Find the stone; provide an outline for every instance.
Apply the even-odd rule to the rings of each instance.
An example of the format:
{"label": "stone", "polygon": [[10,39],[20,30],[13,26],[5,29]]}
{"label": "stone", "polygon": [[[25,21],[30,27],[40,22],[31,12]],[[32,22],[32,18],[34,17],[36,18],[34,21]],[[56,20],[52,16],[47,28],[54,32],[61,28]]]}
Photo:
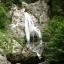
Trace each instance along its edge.
{"label": "stone", "polygon": [[[48,13],[49,9],[49,5],[48,7],[47,2],[48,4],[48,0],[44,0],[40,1],[36,1],[38,2],[28,4],[24,2],[22,2],[22,7],[24,7],[27,11],[28,9],[27,13],[28,11],[33,20],[36,26],[39,26],[39,28],[42,32],[44,30],[41,30],[47,26],[47,23],[49,19]],[[24,23],[25,19],[24,21],[24,15],[21,7],[21,9],[17,9],[19,8],[15,5],[14,5],[9,13],[10,16],[12,14],[11,18],[12,16],[12,22],[9,26],[9,28],[11,35],[16,36],[23,38],[25,37],[25,31],[24,33],[25,26],[24,28]],[[46,1],[47,1],[46,3],[45,1]]]}
{"label": "stone", "polygon": [[3,49],[0,48],[0,64],[12,64],[7,60],[6,55]]}
{"label": "stone", "polygon": [[11,35],[16,36],[23,38],[25,37],[24,28],[24,16],[22,12],[22,9],[18,10],[18,7],[16,5],[14,6],[13,7],[9,13],[11,15],[12,14],[11,18],[12,16],[12,22],[9,26],[9,30],[11,34]]}
{"label": "stone", "polygon": [[20,45],[17,41],[13,39],[12,41],[13,43],[12,53],[14,54],[15,53],[19,53],[20,54],[21,53],[23,48],[22,45]]}
{"label": "stone", "polygon": [[29,5],[25,2],[22,2],[22,7],[25,7]]}
{"label": "stone", "polygon": [[47,23],[49,19],[49,18],[48,14],[49,15],[48,11],[49,13],[49,6],[46,4],[49,3],[44,1],[46,0],[41,0],[43,1],[38,1],[34,3],[30,3],[29,5],[25,7],[27,11],[31,13],[37,20],[35,24],[37,24],[40,28],[41,30],[48,25],[47,24]]}
{"label": "stone", "polygon": [[[27,48],[26,47],[22,47],[19,43],[18,41],[17,43],[17,41],[13,39],[12,41],[13,45],[12,53],[8,53],[6,56],[8,61],[12,63],[13,64],[17,63],[18,64],[18,63],[25,64],[37,64],[41,61],[43,61],[42,57],[40,60],[38,57],[36,53],[34,53]],[[44,0],[40,1],[36,1],[38,2],[28,4],[24,2],[22,3],[22,7],[24,7],[30,15],[33,20],[35,25],[40,29],[41,29],[42,32],[42,30],[46,25],[47,27],[47,22],[49,19],[48,13],[49,7],[47,4],[49,2],[45,2]],[[10,32],[12,36],[24,38],[23,39],[25,38],[25,34],[24,29],[25,29],[24,25],[24,21],[25,21],[23,12],[22,8],[18,9],[19,8],[15,5],[14,5],[11,10],[9,14],[10,14],[12,18],[12,23],[8,26],[10,27],[8,27]],[[35,47],[37,44],[39,43],[35,44]]]}
{"label": "stone", "polygon": [[[40,60],[36,54],[37,53],[34,53],[30,51],[26,48],[24,50],[23,48],[23,53],[19,54],[13,53],[15,54],[9,53],[6,55],[8,61],[12,63],[13,64],[17,63],[26,64],[38,64],[38,63]],[[27,52],[24,52],[25,51]]]}
{"label": "stone", "polygon": [[0,49],[0,55],[5,56],[5,53],[3,49],[1,47]]}

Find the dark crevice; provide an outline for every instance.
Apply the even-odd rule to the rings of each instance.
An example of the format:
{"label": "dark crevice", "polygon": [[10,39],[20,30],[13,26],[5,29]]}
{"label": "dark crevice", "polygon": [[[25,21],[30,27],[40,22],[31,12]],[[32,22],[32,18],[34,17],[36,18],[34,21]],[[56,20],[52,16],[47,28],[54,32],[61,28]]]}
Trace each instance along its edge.
{"label": "dark crevice", "polygon": [[28,2],[28,4],[37,2],[39,0],[24,0],[27,4]]}

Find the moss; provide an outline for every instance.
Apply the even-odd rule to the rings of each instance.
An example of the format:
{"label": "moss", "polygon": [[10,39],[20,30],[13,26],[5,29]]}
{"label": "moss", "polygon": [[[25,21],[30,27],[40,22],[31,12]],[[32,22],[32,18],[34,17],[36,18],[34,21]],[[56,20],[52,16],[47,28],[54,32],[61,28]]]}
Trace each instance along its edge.
{"label": "moss", "polygon": [[11,44],[12,37],[10,37],[9,32],[5,29],[0,29],[0,48],[4,49],[6,52],[11,52],[12,50],[12,42]]}
{"label": "moss", "polygon": [[51,6],[50,10],[51,8],[51,14],[52,16],[57,15],[63,15],[64,17],[64,2],[63,4],[64,0],[49,0],[51,1],[50,8]]}
{"label": "moss", "polygon": [[13,40],[14,39],[20,44],[23,46],[25,46],[25,39],[21,38],[22,37],[17,37],[13,36]]}
{"label": "moss", "polygon": [[10,21],[7,14],[6,10],[1,6],[0,7],[0,28],[6,28],[6,27]]}

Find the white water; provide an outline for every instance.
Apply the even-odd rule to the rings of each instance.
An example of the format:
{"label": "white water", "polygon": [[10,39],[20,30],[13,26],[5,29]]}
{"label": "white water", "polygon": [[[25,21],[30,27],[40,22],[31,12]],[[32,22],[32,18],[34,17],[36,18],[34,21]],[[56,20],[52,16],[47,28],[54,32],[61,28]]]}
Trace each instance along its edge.
{"label": "white water", "polygon": [[25,31],[27,42],[27,47],[34,52],[36,52],[38,57],[40,58],[41,57],[41,53],[42,53],[40,50],[42,46],[42,42],[43,44],[42,40],[40,40],[40,42],[35,48],[34,44],[32,47],[30,44],[30,36],[33,36],[34,37],[35,32],[37,34],[37,38],[38,37],[41,39],[41,33],[39,29],[35,26],[33,20],[32,20],[30,15],[28,14],[30,13],[24,12],[25,18]]}

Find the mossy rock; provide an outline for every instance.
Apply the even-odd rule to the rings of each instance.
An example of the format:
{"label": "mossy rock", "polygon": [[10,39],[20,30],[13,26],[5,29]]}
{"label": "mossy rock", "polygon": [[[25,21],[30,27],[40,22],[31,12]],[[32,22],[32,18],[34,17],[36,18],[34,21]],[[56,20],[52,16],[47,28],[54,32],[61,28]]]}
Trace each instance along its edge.
{"label": "mossy rock", "polygon": [[39,60],[40,61],[38,57],[35,53],[29,52],[31,53],[28,53],[25,55],[21,53],[22,54],[18,54],[14,53],[16,54],[8,53],[7,56],[7,60],[11,62],[13,64],[17,63],[28,64],[38,64]]}

